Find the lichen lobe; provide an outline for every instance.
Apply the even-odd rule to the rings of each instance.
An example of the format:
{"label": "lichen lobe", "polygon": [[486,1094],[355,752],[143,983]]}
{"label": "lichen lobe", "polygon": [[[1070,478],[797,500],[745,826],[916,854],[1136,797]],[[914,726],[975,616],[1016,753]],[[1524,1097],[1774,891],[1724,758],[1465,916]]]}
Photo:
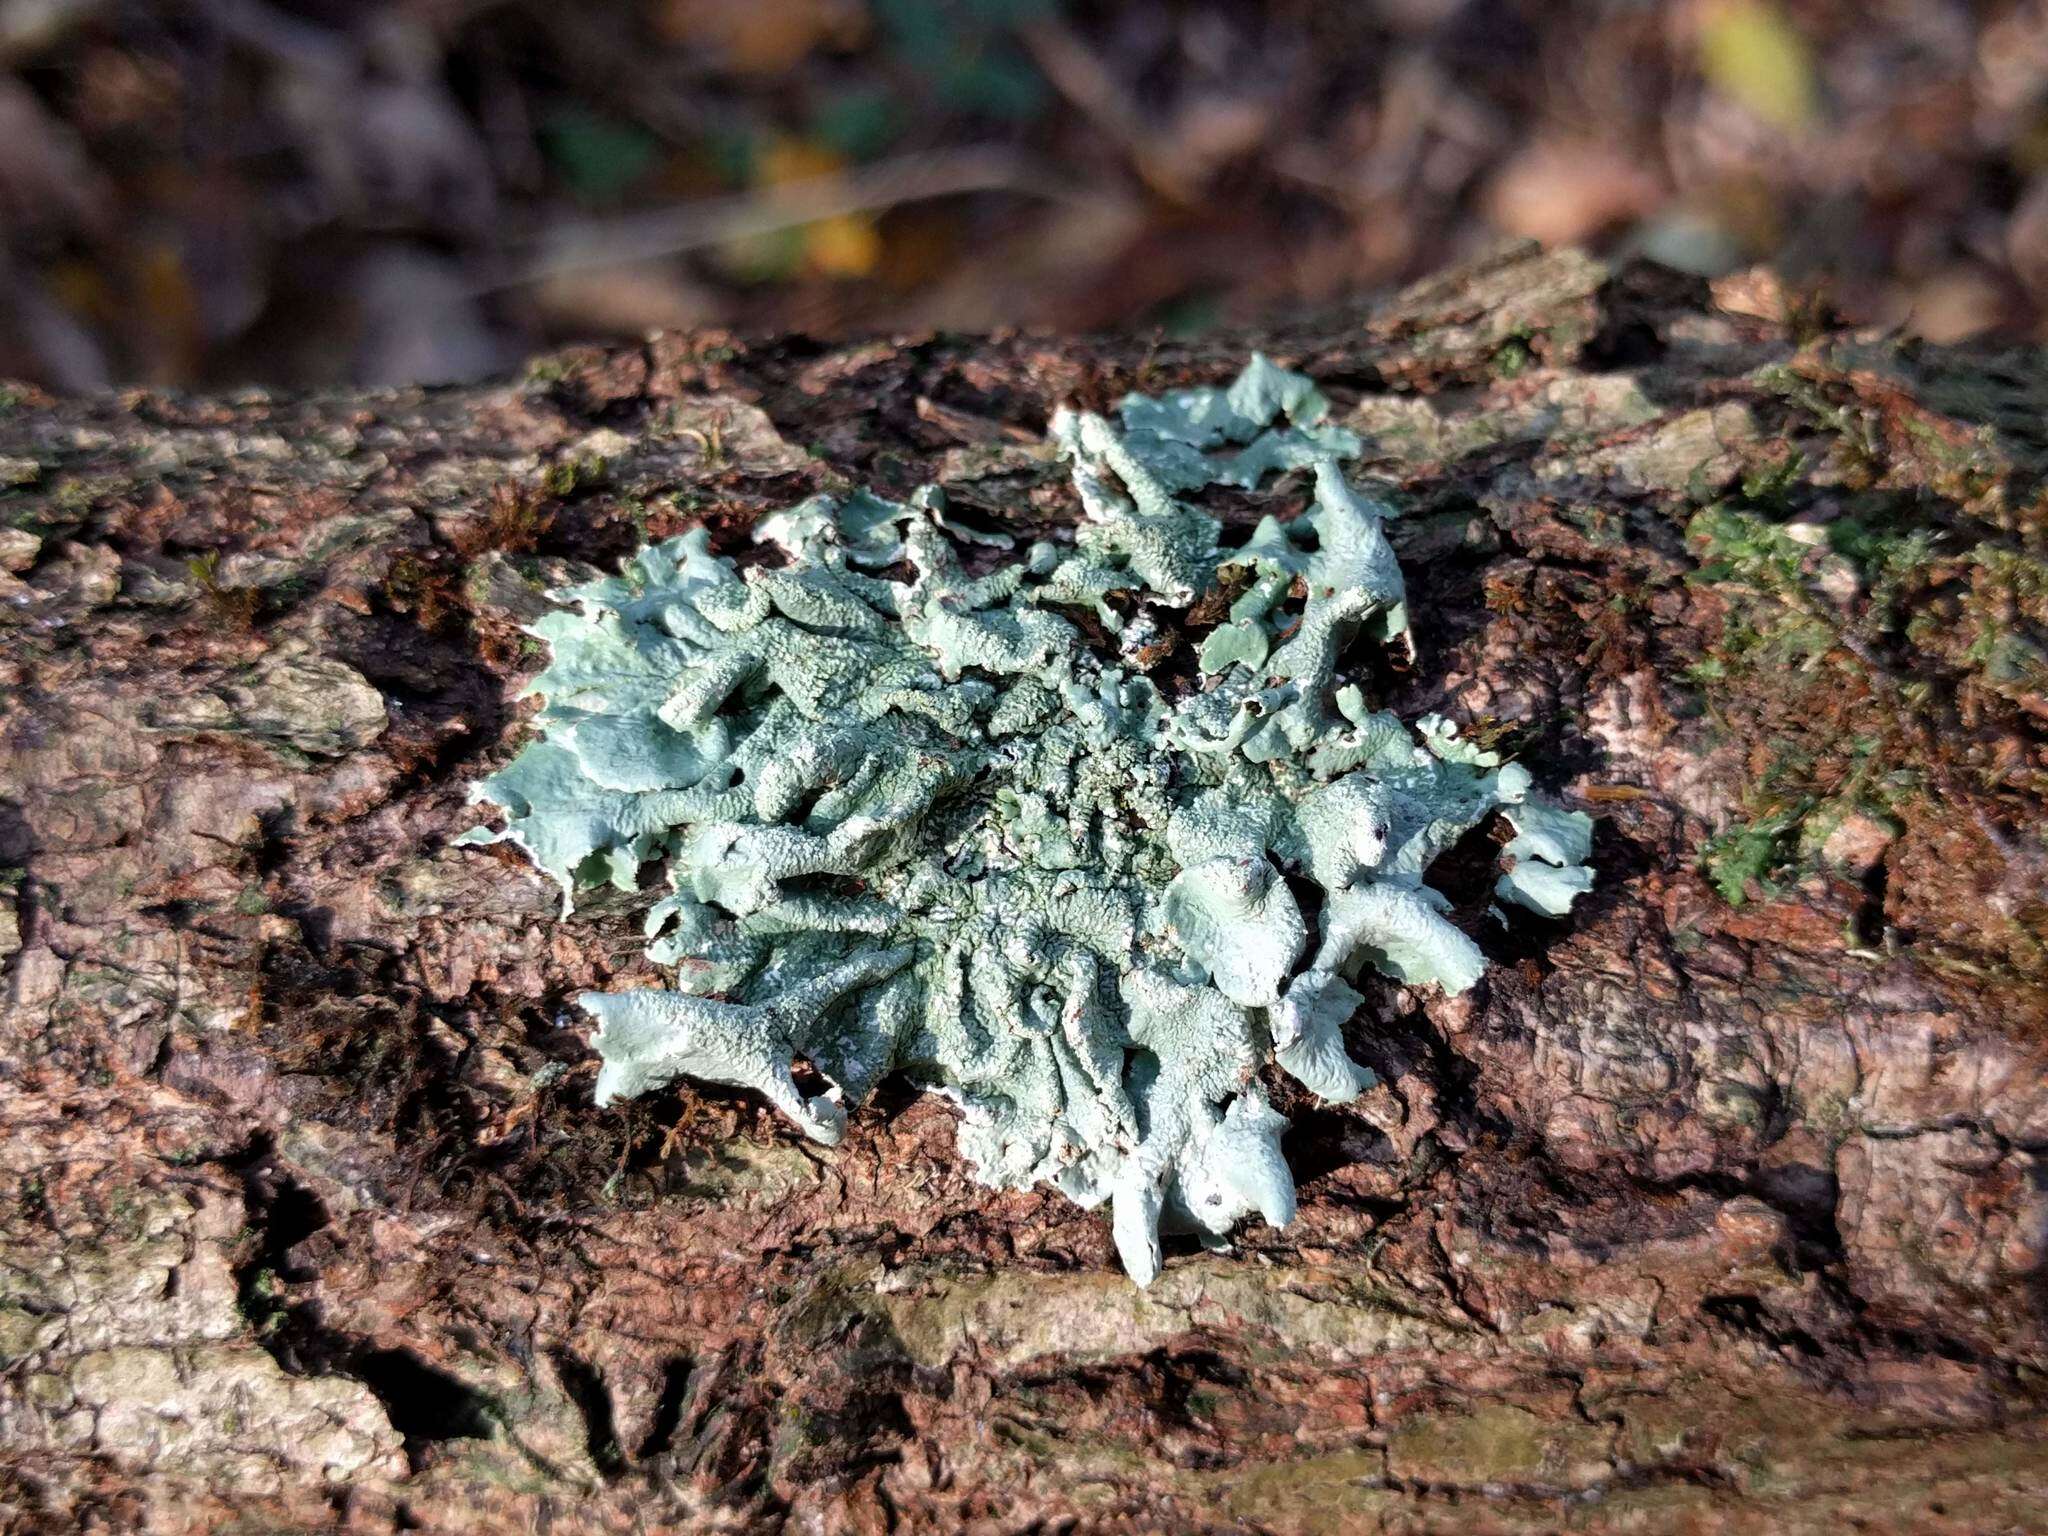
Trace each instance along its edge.
{"label": "lichen lobe", "polygon": [[[475,790],[506,822],[467,841],[512,840],[573,896],[598,883],[636,890],[643,865],[666,858],[670,892],[647,913],[648,955],[675,973],[671,989],[584,994],[577,1003],[598,1021],[599,1103],[687,1076],[757,1088],[816,1140],[838,1142],[849,1106],[896,1070],[960,1105],[959,1145],[981,1180],[1003,1188],[1050,1182],[1084,1207],[1109,1201],[1119,1255],[1140,1284],[1157,1275],[1161,1226],[1219,1242],[1244,1215],[1289,1221],[1296,1197],[1259,1072],[1270,1059],[1325,1099],[1349,1099],[1372,1081],[1342,1041],[1366,965],[1412,983],[1468,988],[1485,962],[1424,878],[1435,856],[1498,807],[1515,826],[1497,895],[1554,916],[1587,884],[1588,818],[1534,801],[1527,771],[1477,749],[1433,717],[1415,731],[1369,704],[1342,661],[1355,638],[1409,645],[1404,582],[1382,524],[1391,510],[1348,484],[1339,463],[1360,449],[1310,381],[1256,358],[1232,387],[1126,399],[1120,421],[1062,410],[1051,434],[1070,460],[1085,519],[1069,540],[1038,542],[988,575],[970,576],[935,488],[899,505],[868,495],[812,499],[758,526],[783,559],[739,571],[697,530],[638,552],[619,575],[555,593],[567,607],[535,625],[552,658],[534,682],[542,738]],[[1186,494],[1216,482],[1254,490],[1273,472],[1313,468],[1314,506],[1291,524],[1268,516],[1239,550]],[[1200,653],[1198,686],[1166,697],[1138,660],[1229,566],[1244,589]],[[831,1086],[806,1097],[791,1068],[801,1057]],[[1321,889],[1311,921],[1289,879]],[[1090,646],[1080,615],[1116,649]]]}

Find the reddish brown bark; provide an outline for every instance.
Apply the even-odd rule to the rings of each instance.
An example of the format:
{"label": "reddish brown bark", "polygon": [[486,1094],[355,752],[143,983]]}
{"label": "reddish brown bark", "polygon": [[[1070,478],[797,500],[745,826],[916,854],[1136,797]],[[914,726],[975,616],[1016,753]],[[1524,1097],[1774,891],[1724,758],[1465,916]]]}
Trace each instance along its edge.
{"label": "reddish brown bark", "polygon": [[[0,421],[6,640],[0,655],[0,856],[10,879],[0,1070],[0,1505],[20,1528],[1057,1530],[1833,1530],[1852,1523],[1974,1532],[2035,1527],[2048,1481],[2038,1406],[2048,1220],[2044,864],[2042,364],[1827,333],[1760,278],[1707,289],[1653,270],[1515,253],[1382,306],[1197,342],[921,337],[845,348],[688,335],[547,359],[516,385],[342,397],[11,399]],[[966,1178],[944,1104],[888,1089],[823,1153],[744,1095],[692,1087],[603,1112],[589,1105],[591,1056],[564,998],[643,967],[627,900],[558,922],[540,876],[503,850],[450,849],[469,782],[515,749],[540,587],[698,519],[735,541],[760,511],[853,479],[901,493],[930,476],[993,515],[1069,516],[1069,491],[1034,443],[1052,405],[1229,374],[1255,344],[1317,375],[1363,431],[1396,500],[1423,659],[1386,694],[1498,733],[1567,798],[1596,812],[1599,889],[1569,922],[1503,931],[1486,920],[1481,863],[1440,872],[1495,964],[1477,993],[1452,1001],[1381,986],[1350,1034],[1385,1086],[1343,1109],[1284,1094],[1302,1215],[1217,1257],[1184,1247],[1145,1294],[1118,1274],[1103,1220],[1047,1194],[992,1195]]]}

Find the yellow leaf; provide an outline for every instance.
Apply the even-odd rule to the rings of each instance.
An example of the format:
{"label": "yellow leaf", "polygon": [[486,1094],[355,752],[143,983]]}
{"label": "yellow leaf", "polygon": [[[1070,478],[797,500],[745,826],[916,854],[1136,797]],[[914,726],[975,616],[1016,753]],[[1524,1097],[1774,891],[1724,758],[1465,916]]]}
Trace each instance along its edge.
{"label": "yellow leaf", "polygon": [[[812,222],[801,227],[802,264],[818,275],[836,278],[866,277],[875,271],[882,256],[882,241],[872,216],[852,212]],[[829,147],[810,140],[784,136],[766,144],[756,163],[755,175],[762,185],[772,188],[832,177],[845,170],[845,159]]]}
{"label": "yellow leaf", "polygon": [[773,76],[789,71],[818,48],[856,46],[868,33],[867,7],[858,0],[657,0],[651,15],[657,32],[670,42],[709,50],[731,69],[742,74]]}
{"label": "yellow leaf", "polygon": [[882,243],[872,218],[861,215],[843,215],[811,223],[805,230],[805,254],[808,265],[820,275],[839,278],[863,277],[873,272],[880,258]]}
{"label": "yellow leaf", "polygon": [[1819,100],[1811,53],[1804,38],[1771,0],[1719,0],[1703,7],[1699,38],[1701,69],[1712,86],[1767,123],[1790,132],[1808,125],[1818,114]]}
{"label": "yellow leaf", "polygon": [[845,167],[843,158],[827,147],[805,139],[783,136],[776,138],[763,148],[756,163],[756,176],[761,183],[772,186],[815,179],[837,173]]}

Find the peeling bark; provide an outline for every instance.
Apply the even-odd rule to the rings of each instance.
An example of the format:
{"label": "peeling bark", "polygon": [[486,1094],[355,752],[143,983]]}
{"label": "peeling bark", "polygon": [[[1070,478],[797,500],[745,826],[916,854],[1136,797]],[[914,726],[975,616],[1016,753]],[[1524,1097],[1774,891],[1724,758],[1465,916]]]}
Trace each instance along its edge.
{"label": "peeling bark", "polygon": [[[514,385],[317,398],[0,395],[0,851],[6,1020],[0,1027],[0,1512],[14,1529],[486,1529],[1462,1531],[2037,1529],[2048,1485],[2040,1402],[2048,1245],[2048,909],[2043,362],[1830,332],[1759,277],[1717,285],[1517,250],[1363,312],[1191,342],[924,337],[846,347],[690,334],[546,358]],[[965,1176],[946,1105],[887,1088],[825,1153],[745,1095],[694,1086],[600,1112],[588,1103],[594,1061],[564,999],[645,968],[626,897],[559,923],[542,876],[505,850],[453,849],[468,783],[515,751],[540,590],[700,520],[738,552],[757,514],[854,479],[899,496],[928,477],[988,516],[1048,525],[1073,511],[1038,437],[1053,405],[1228,376],[1254,345],[1320,378],[1395,497],[1422,658],[1384,696],[1497,735],[1597,820],[1598,889],[1569,921],[1503,931],[1485,916],[1489,848],[1438,869],[1493,968],[1464,999],[1378,985],[1347,1037],[1384,1085],[1340,1108],[1274,1085],[1302,1195],[1299,1220],[1213,1256],[1182,1243],[1149,1293],[1117,1272],[1105,1221],[1047,1194],[990,1194]]]}

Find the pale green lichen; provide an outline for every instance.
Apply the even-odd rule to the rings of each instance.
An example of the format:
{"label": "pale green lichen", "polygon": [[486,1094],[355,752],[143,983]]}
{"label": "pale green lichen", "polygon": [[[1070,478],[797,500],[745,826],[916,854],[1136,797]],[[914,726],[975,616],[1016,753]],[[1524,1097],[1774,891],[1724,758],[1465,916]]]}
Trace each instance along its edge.
{"label": "pale green lichen", "polygon": [[[758,525],[781,559],[738,570],[697,531],[639,552],[619,575],[555,594],[571,607],[535,624],[553,659],[534,683],[543,738],[476,790],[505,811],[505,828],[468,839],[515,841],[572,897],[593,884],[636,889],[643,865],[665,858],[671,892],[648,912],[649,956],[674,970],[674,988],[581,996],[597,1025],[599,1103],[688,1076],[758,1088],[813,1137],[831,1144],[881,1076],[899,1070],[961,1106],[960,1146],[984,1182],[1009,1188],[1049,1181],[1086,1207],[1110,1200],[1118,1251],[1141,1284],[1158,1273],[1160,1225],[1220,1239],[1245,1214],[1289,1221],[1295,1194],[1259,1072],[1269,1057],[1323,1098],[1349,1099],[1373,1081],[1343,1046],[1362,968],[1459,991],[1485,964],[1424,878],[1434,858],[1498,807],[1515,826],[1498,895],[1555,916],[1587,885],[1588,818],[1531,801],[1527,771],[1476,748],[1435,717],[1412,732],[1343,674],[1354,638],[1409,645],[1403,578],[1382,526],[1389,509],[1348,485],[1337,462],[1360,447],[1309,381],[1258,358],[1230,388],[1126,399],[1118,425],[1062,410],[1051,434],[1070,459],[1085,519],[1069,541],[1042,541],[986,574],[972,574],[957,545],[1009,543],[958,525],[932,488],[902,506],[867,495],[816,497]],[[1274,471],[1314,469],[1313,508],[1290,524],[1268,516],[1240,549],[1181,494],[1217,482],[1252,491]],[[1174,615],[1232,571],[1243,593],[1200,649],[1198,684],[1163,693],[1140,669]],[[806,1098],[791,1069],[800,1057],[829,1085]],[[1081,613],[1113,638],[1091,647]],[[1296,887],[1320,892],[1306,915]]]}

